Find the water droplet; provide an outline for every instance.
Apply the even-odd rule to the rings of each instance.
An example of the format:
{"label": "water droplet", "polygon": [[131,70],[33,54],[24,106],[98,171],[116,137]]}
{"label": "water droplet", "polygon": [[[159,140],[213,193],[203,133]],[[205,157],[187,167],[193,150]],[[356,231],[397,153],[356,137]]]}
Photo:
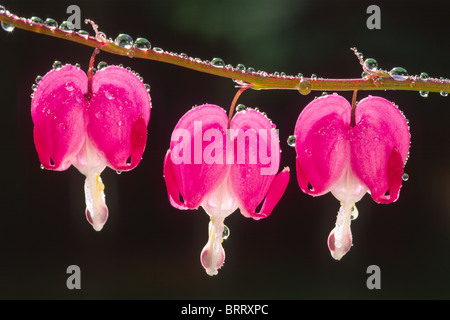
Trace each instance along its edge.
{"label": "water droplet", "polygon": [[225,240],[229,238],[230,234],[230,230],[225,224],[224,226],[222,235],[222,239]]}
{"label": "water droplet", "polygon": [[7,24],[2,21],[1,24],[2,29],[8,32],[12,32],[15,28],[14,26]]}
{"label": "water droplet", "polygon": [[302,73],[298,73],[297,77],[300,78],[304,77],[303,76],[303,74]]}
{"label": "water droplet", "polygon": [[43,171],[45,168],[43,164],[41,164],[40,167]]}
{"label": "water droplet", "polygon": [[154,47],[153,50],[154,52],[158,53],[162,53],[165,51],[163,49],[158,47]]}
{"label": "water droplet", "polygon": [[115,98],[113,94],[108,91],[105,91],[105,97],[109,100],[114,100]]}
{"label": "water droplet", "polygon": [[128,49],[132,47],[133,43],[133,39],[129,35],[125,34],[119,34],[114,41],[117,46]]}
{"label": "water droplet", "polygon": [[44,25],[48,27],[54,29],[52,28],[57,28],[58,26],[58,25],[57,21],[51,18],[48,18],[44,21]]}
{"label": "water droplet", "polygon": [[62,63],[59,61],[54,61],[53,65],[52,66],[53,69],[58,70],[62,68]]}
{"label": "water droplet", "polygon": [[287,144],[291,147],[295,147],[296,142],[296,138],[295,135],[290,135],[287,140]]}
{"label": "water droplet", "polygon": [[426,80],[430,77],[429,76],[426,72],[422,72],[419,77],[420,77],[421,80]]}
{"label": "water droplet", "polygon": [[135,56],[135,52],[134,49],[131,49],[127,51],[127,55],[129,58],[133,58]]}
{"label": "water droplet", "polygon": [[150,93],[151,89],[151,86],[149,84],[145,84],[145,88],[148,93]]}
{"label": "water droplet", "polygon": [[33,92],[34,91],[37,89],[37,84],[32,84],[31,88]]}
{"label": "water droplet", "polygon": [[42,19],[39,17],[34,16],[30,18],[31,22],[36,23],[42,24],[44,23]]}
{"label": "water droplet", "polygon": [[401,67],[393,67],[389,73],[392,78],[397,81],[403,81],[407,79],[408,75],[407,70]]}
{"label": "water droplet", "polygon": [[394,75],[408,76],[407,70],[401,67],[394,67],[394,69],[393,67],[389,73],[391,76]]}
{"label": "water droplet", "polygon": [[116,174],[120,175],[122,172],[123,171],[118,170],[117,169]]}
{"label": "water droplet", "polygon": [[236,112],[240,112],[246,110],[246,106],[244,104],[240,104],[236,106]]}
{"label": "water droplet", "polygon": [[402,176],[402,180],[404,181],[408,181],[409,177],[410,176],[406,173],[405,172]]}
{"label": "water droplet", "polygon": [[137,38],[135,42],[134,43],[133,47],[137,49],[143,50],[147,50],[151,49],[151,45],[150,41],[145,38]]}
{"label": "water droplet", "polygon": [[88,39],[88,38],[90,35],[87,31],[83,30],[79,30],[75,33],[78,35],[86,39]]}
{"label": "water droplet", "polygon": [[369,70],[373,71],[377,70],[378,66],[378,64],[376,60],[372,58],[369,58],[364,61],[364,67]]}
{"label": "water droplet", "polygon": [[246,70],[245,66],[243,64],[239,64],[236,66],[236,70],[238,71],[245,72]]}
{"label": "water droplet", "polygon": [[65,32],[73,32],[75,29],[74,25],[71,22],[67,21],[63,21],[60,26],[59,29]]}
{"label": "water droplet", "polygon": [[428,91],[419,91],[420,96],[425,98],[428,97],[429,93]]}
{"label": "water droplet", "polygon": [[442,97],[447,97],[448,95],[448,91],[444,90],[442,90],[441,89],[440,94]]}
{"label": "water droplet", "polygon": [[74,87],[72,82],[67,82],[65,85],[66,90],[70,92],[74,90]]}
{"label": "water droplet", "polygon": [[35,80],[35,83],[38,84],[39,84],[39,83],[42,79],[43,77],[39,75],[38,75]]}
{"label": "water droplet", "polygon": [[248,73],[255,73],[256,72],[255,68],[251,67],[250,66],[247,70]]}
{"label": "water droplet", "polygon": [[312,74],[311,77],[312,80],[317,80],[317,75],[316,74]]}
{"label": "water droplet", "polygon": [[359,214],[359,213],[355,205],[353,205],[351,209],[350,219],[353,220],[357,219],[357,218]]}
{"label": "water droplet", "polygon": [[5,7],[0,5],[0,14],[3,14],[5,11],[6,10]]}
{"label": "water droplet", "polygon": [[210,63],[213,66],[217,68],[223,68],[225,65],[224,61],[220,58],[213,58]]}
{"label": "water droplet", "polygon": [[304,79],[302,79],[299,83],[298,90],[302,95],[306,95],[310,93],[312,88],[311,89],[311,84],[308,80]]}
{"label": "water droplet", "polygon": [[97,68],[99,70],[101,70],[107,67],[109,65],[104,61],[102,61],[98,63]]}

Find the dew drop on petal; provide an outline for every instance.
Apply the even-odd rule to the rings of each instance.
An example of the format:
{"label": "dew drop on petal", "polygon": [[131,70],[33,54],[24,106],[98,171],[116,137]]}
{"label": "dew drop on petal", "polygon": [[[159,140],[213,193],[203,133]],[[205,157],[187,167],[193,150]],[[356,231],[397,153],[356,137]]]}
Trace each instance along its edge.
{"label": "dew drop on petal", "polygon": [[16,28],[12,25],[7,24],[2,21],[1,24],[1,26],[4,31],[11,32]]}
{"label": "dew drop on petal", "polygon": [[38,84],[39,84],[39,83],[42,79],[43,77],[39,75],[38,75],[35,80],[35,83]]}
{"label": "dew drop on petal", "polygon": [[405,172],[402,176],[402,180],[404,181],[408,181],[409,177],[410,176],[406,173]]}
{"label": "dew drop on petal", "polygon": [[224,226],[222,235],[222,239],[225,240],[229,238],[230,234],[230,230],[225,224]]}
{"label": "dew drop on petal", "polygon": [[145,84],[145,88],[148,93],[150,93],[151,89],[151,86],[149,84]]}
{"label": "dew drop on petal", "polygon": [[58,70],[62,68],[62,63],[59,61],[54,61],[53,65],[52,66],[53,69]]}
{"label": "dew drop on petal", "polygon": [[236,106],[236,112],[240,112],[245,110],[246,108],[247,107],[243,104],[240,104]]}
{"label": "dew drop on petal", "polygon": [[129,35],[125,34],[119,34],[116,38],[114,42],[117,46],[128,49],[132,47],[133,43],[133,39]]}
{"label": "dew drop on petal", "polygon": [[107,67],[109,65],[104,61],[102,61],[98,63],[97,68],[99,70],[101,70]]}
{"label": "dew drop on petal", "polygon": [[295,147],[296,142],[296,138],[295,135],[290,135],[287,140],[287,144],[291,147]]}

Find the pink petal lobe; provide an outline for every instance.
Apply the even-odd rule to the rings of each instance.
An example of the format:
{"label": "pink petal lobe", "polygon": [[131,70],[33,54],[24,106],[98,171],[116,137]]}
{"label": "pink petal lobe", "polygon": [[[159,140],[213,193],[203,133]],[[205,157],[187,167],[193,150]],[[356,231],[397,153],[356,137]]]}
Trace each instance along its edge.
{"label": "pink petal lobe", "polygon": [[[402,181],[403,167],[408,155],[410,142],[410,138],[409,129],[405,118],[398,108],[389,101],[380,97],[372,97],[370,96],[360,101],[357,107],[355,115],[356,125],[353,129],[350,135],[351,153],[351,165],[355,174],[369,189],[374,200],[381,203],[390,203],[396,200],[398,197]],[[389,191],[389,196],[384,195]]]}
{"label": "pink petal lobe", "polygon": [[116,170],[124,171],[133,169],[141,161],[147,138],[147,127],[150,116],[151,102],[150,97],[142,81],[130,71],[116,66],[109,66],[101,70],[97,71],[92,80],[92,88],[93,94],[88,103],[88,114],[89,122],[87,128],[88,135],[107,160],[110,167]]}
{"label": "pink petal lobe", "polygon": [[[295,147],[297,155],[297,176],[299,185],[303,192],[316,196],[322,195],[328,192],[333,183],[337,181],[348,164],[350,160],[350,146],[347,140],[348,133],[350,126],[351,106],[346,99],[336,94],[319,97],[307,105],[300,115],[297,121],[294,134],[296,139]],[[312,187],[307,187],[309,183]]]}
{"label": "pink petal lobe", "polygon": [[178,209],[184,210],[189,209],[180,199],[179,195],[180,193],[179,188],[176,181],[173,170],[174,170],[173,165],[170,154],[170,150],[167,151],[164,161],[164,168],[163,172],[170,203],[172,206]]}
{"label": "pink petal lobe", "polygon": [[270,186],[263,204],[259,213],[253,212],[249,215],[256,220],[268,217],[271,213],[283,195],[285,191],[289,181],[290,176],[290,172],[289,167],[284,168],[275,178]]}
{"label": "pink petal lobe", "polygon": [[288,171],[283,173],[276,184],[279,188],[272,191],[265,208],[265,212],[256,213],[255,210],[267,194],[278,171],[280,163],[280,148],[278,135],[274,126],[267,117],[255,110],[251,109],[247,109],[246,111],[237,113],[233,118],[230,125],[230,138],[234,147],[234,161],[229,174],[232,188],[237,199],[239,199],[241,212],[245,217],[262,218],[269,215],[274,206],[281,196],[284,191],[284,184],[287,184],[286,175],[289,175]]}
{"label": "pink petal lobe", "polygon": [[84,117],[85,103],[84,94],[87,89],[87,76],[82,70],[74,66],[67,65],[58,70],[52,70],[45,75],[39,83],[34,93],[31,106],[31,113],[34,124],[34,139],[39,158],[42,164],[46,169],[59,170],[59,171],[67,169],[70,165],[71,158],[80,150],[84,143],[85,139],[86,125]]}
{"label": "pink petal lobe", "polygon": [[[205,196],[214,191],[223,181],[228,173],[228,166],[226,162],[226,131],[228,123],[228,118],[224,110],[218,106],[206,104],[194,108],[189,111],[179,120],[172,134],[170,149],[170,164],[167,160],[167,165],[170,165],[172,176],[170,179],[175,182],[184,201],[184,205],[188,208],[192,209],[200,206]],[[174,183],[167,187],[172,190]],[[176,195],[171,197],[175,199]]]}

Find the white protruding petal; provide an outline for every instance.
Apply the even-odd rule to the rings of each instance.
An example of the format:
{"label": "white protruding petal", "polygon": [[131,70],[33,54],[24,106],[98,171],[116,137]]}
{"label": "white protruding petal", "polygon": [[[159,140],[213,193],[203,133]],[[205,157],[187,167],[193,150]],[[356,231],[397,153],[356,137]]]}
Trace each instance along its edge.
{"label": "white protruding petal", "polygon": [[330,233],[328,240],[328,244],[331,254],[334,259],[339,260],[349,251],[352,245],[352,235],[350,226],[351,224],[352,208],[355,207],[356,208],[354,204],[345,203],[341,206],[337,216],[336,223],[334,229]]}
{"label": "white protruding petal", "polygon": [[96,231],[100,231],[103,227],[107,220],[108,216],[108,209],[105,202],[104,185],[101,180],[100,173],[94,174],[87,174],[85,182],[85,191],[86,211],[86,215],[87,219],[91,224]]}
{"label": "white protruding petal", "polygon": [[224,227],[223,219],[211,219],[209,226],[209,238],[207,243],[203,249],[201,255],[201,262],[206,271],[208,275],[212,276],[218,274],[218,269],[223,265],[225,258],[225,253],[222,244],[223,239],[222,238]]}

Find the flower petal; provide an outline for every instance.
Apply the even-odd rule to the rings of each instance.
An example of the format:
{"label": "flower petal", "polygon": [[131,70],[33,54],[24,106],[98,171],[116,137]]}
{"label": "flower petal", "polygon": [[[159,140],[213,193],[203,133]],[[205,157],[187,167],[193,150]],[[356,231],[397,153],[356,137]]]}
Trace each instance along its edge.
{"label": "flower petal", "polygon": [[[167,173],[171,173],[166,182],[170,196],[175,202],[175,207],[183,205],[175,201],[177,197],[173,192],[176,192],[175,185],[177,186],[184,202],[184,206],[191,209],[198,208],[207,194],[214,191],[223,181],[228,173],[228,167],[225,156],[226,140],[226,131],[228,123],[228,119],[224,110],[218,106],[214,105],[205,104],[190,110],[179,120],[172,134],[170,149],[170,162],[166,159]],[[207,136],[211,137],[211,143],[204,143],[204,140],[208,140]]]}
{"label": "flower petal", "polygon": [[297,155],[297,160],[296,162],[298,183],[303,192],[316,196],[322,195],[330,191],[330,187],[338,180],[349,162],[350,148],[347,137],[350,126],[351,106],[346,99],[336,94],[319,97],[307,105],[300,115],[297,121],[294,132],[296,140],[295,148]]}
{"label": "flower petal", "polygon": [[140,162],[145,146],[147,138],[147,126],[150,116],[151,102],[150,97],[142,81],[132,72],[117,66],[109,66],[96,72],[92,81],[93,96],[88,103],[88,112],[89,122],[87,128],[88,135],[94,142],[97,147],[104,155],[110,167],[116,170],[124,171],[133,169]]}
{"label": "flower petal", "polygon": [[230,125],[230,138],[234,146],[235,151],[233,164],[230,168],[230,178],[231,184],[235,197],[239,199],[241,212],[244,216],[258,219],[269,215],[274,206],[284,191],[285,183],[287,186],[286,173],[283,173],[280,178],[275,184],[278,189],[273,189],[265,208],[265,212],[256,213],[255,211],[266,195],[274,180],[275,176],[278,171],[280,162],[280,148],[278,135],[274,126],[267,117],[255,110],[251,109],[247,109],[246,111],[237,113],[233,118]]}
{"label": "flower petal", "polygon": [[34,124],[34,139],[39,158],[43,166],[47,169],[57,170],[61,171],[67,169],[71,163],[71,158],[75,156],[82,147],[85,140],[86,125],[84,115],[85,106],[84,93],[87,89],[88,82],[86,74],[76,66],[66,65],[58,70],[52,70],[45,75],[39,83],[34,93],[31,106],[31,113]]}
{"label": "flower petal", "polygon": [[164,168],[163,172],[170,203],[172,206],[178,209],[184,210],[189,209],[180,199],[180,193],[175,176],[173,170],[173,164],[171,159],[170,150],[167,151],[164,161]]}
{"label": "flower petal", "polygon": [[[410,143],[410,137],[408,125],[405,118],[398,108],[389,101],[383,98],[369,96],[358,103],[355,115],[356,125],[353,129],[349,138],[351,145],[351,165],[355,174],[369,189],[374,200],[381,203],[390,203],[396,200],[398,197],[402,181],[403,167],[408,155]],[[389,191],[389,196],[384,194]]]}

